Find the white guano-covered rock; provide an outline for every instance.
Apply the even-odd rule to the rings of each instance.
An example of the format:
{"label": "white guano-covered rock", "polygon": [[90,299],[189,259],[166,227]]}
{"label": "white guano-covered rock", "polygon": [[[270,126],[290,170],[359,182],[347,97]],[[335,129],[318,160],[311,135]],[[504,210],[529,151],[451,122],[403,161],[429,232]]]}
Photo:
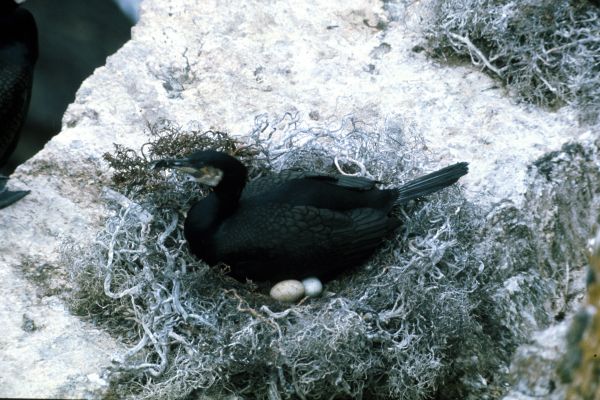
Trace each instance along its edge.
{"label": "white guano-covered rock", "polygon": [[[486,234],[506,239],[506,231],[525,230],[528,242],[539,246],[539,265],[562,267],[565,257],[573,255],[569,280],[582,280],[582,258],[577,246],[588,236],[592,208],[597,206],[597,129],[577,126],[575,112],[566,108],[554,112],[515,102],[498,84],[472,66],[442,65],[411,49],[423,41],[420,18],[427,18],[427,2],[412,2],[405,10],[405,20],[390,20],[381,1],[349,0],[284,2],[205,2],[144,0],[140,20],[132,32],[132,39],[84,82],[64,116],[62,130],[42,151],[15,171],[9,186],[33,191],[24,200],[0,212],[0,295],[0,323],[4,333],[0,338],[0,397],[97,397],[107,389],[103,378],[113,356],[124,353],[125,345],[90,323],[70,314],[64,302],[69,297],[69,277],[59,257],[62,243],[85,245],[93,240],[108,213],[100,190],[109,183],[110,173],[101,157],[118,143],[137,149],[148,140],[146,127],[166,119],[184,127],[226,130],[243,139],[258,116],[267,113],[272,120],[289,112],[299,116],[299,127],[324,126],[332,129],[349,115],[374,129],[390,120],[400,120],[421,134],[428,159],[418,160],[427,171],[457,161],[469,161],[471,173],[461,180],[468,200],[491,211],[486,218],[494,223]],[[514,311],[525,309],[530,315],[550,313],[563,307],[559,304],[519,304]],[[498,297],[518,295],[527,299],[527,280],[522,280],[508,292],[499,288]],[[527,321],[517,318],[523,333],[540,328],[534,317]],[[503,269],[508,261],[499,256],[496,268]]]}

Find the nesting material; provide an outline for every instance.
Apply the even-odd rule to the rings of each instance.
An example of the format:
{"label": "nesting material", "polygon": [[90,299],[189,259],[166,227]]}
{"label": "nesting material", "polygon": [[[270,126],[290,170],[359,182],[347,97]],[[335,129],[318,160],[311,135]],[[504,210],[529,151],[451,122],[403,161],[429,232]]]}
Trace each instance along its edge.
{"label": "nesting material", "polygon": [[302,282],[304,289],[304,294],[309,297],[315,297],[319,296],[322,292],[323,288],[321,281],[316,277],[310,277],[303,280]]}
{"label": "nesting material", "polygon": [[[499,228],[505,225],[503,214],[491,219],[464,201],[459,184],[395,211],[404,223],[365,264],[346,272],[327,284],[333,295],[292,306],[267,298],[257,285],[228,278],[226,266],[210,267],[190,254],[181,227],[190,205],[206,194],[196,183],[148,168],[153,160],[183,155],[199,148],[221,149],[237,156],[250,168],[250,178],[291,167],[328,173],[337,172],[334,159],[345,173],[358,174],[384,182],[383,187],[395,187],[440,165],[422,166],[427,157],[420,137],[405,127],[400,118],[389,118],[380,126],[369,126],[350,118],[331,130],[324,127],[305,128],[295,115],[287,115],[277,121],[259,118],[243,147],[221,133],[182,132],[172,127],[156,129],[144,150],[119,148],[108,160],[116,175],[114,189],[124,194],[132,203],[106,201],[113,211],[97,238],[88,248],[64,249],[74,278],[73,310],[121,338],[129,350],[117,356],[111,377],[113,397],[175,400],[187,397],[272,399],[319,398],[423,399],[432,398],[464,398],[465,385],[493,375],[519,336],[520,318],[514,311],[515,304],[543,304],[538,277],[529,266],[538,260],[525,239],[517,246],[506,248],[507,239],[501,231],[486,228],[485,222],[494,220]],[[527,290],[501,297],[505,280],[525,270]],[[495,268],[501,256],[520,265]]]}
{"label": "nesting material", "polygon": [[448,0],[434,2],[434,19],[430,31],[431,42],[436,52],[453,53],[469,58],[472,62],[502,81],[521,97],[529,101],[545,105],[576,104],[581,111],[580,118],[591,124],[598,120],[598,99],[600,95],[600,53],[597,48],[600,44],[600,7],[592,1],[515,0]]}
{"label": "nesting material", "polygon": [[302,298],[305,293],[305,289],[302,282],[295,280],[285,280],[276,284],[271,288],[270,292],[270,296],[274,299],[283,302],[288,303],[292,303]]}

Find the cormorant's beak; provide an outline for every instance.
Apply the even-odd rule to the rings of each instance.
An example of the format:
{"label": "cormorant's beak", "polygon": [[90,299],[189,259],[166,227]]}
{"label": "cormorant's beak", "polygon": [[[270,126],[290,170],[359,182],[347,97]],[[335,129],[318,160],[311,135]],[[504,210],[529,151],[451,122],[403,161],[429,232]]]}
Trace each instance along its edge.
{"label": "cormorant's beak", "polygon": [[190,176],[197,182],[205,184],[214,187],[220,183],[223,177],[223,171],[219,168],[186,158],[179,159],[164,159],[156,161],[153,166],[152,169],[172,168],[182,172]]}
{"label": "cormorant's beak", "polygon": [[157,169],[174,168],[192,175],[196,172],[198,168],[192,162],[189,158],[183,158],[179,159],[163,159],[155,161],[152,168],[156,170]]}

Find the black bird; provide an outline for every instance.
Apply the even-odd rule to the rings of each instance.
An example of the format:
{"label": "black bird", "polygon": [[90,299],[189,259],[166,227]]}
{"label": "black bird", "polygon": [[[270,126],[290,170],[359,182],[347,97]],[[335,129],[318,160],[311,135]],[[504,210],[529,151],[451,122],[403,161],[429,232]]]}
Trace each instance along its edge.
{"label": "black bird", "polygon": [[194,152],[188,158],[158,160],[153,168],[175,168],[190,174],[196,181],[214,187],[212,193],[192,206],[187,215],[184,226],[184,234],[192,252],[211,265],[222,262],[230,266],[232,276],[241,280],[245,279],[277,281],[285,279],[302,279],[313,275],[325,281],[331,279],[338,273],[364,262],[381,243],[386,235],[400,225],[401,221],[389,213],[393,207],[440,190],[454,183],[468,172],[468,163],[461,162],[416,179],[398,188],[381,190],[375,187],[376,181],[361,177],[329,175],[291,170],[257,179],[246,184],[247,168],[235,158],[221,152],[206,150]]}
{"label": "black bird", "polygon": [[[12,0],[0,0],[0,166],[4,165],[15,148],[17,144],[22,126],[27,114],[30,100],[33,77],[33,69],[38,57],[38,39],[36,23],[32,15]],[[26,195],[30,191],[20,191],[10,192],[4,189],[7,178],[0,176],[0,208],[10,205]]]}

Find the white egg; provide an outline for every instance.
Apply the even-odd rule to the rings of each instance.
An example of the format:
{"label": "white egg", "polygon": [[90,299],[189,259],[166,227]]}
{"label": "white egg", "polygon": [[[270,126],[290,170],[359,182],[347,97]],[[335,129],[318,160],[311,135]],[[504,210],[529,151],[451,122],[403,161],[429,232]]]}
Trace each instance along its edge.
{"label": "white egg", "polygon": [[290,303],[298,300],[304,296],[304,286],[301,281],[293,280],[286,280],[278,283],[271,288],[270,292],[270,296],[278,301]]}
{"label": "white egg", "polygon": [[303,280],[302,283],[304,287],[304,291],[306,296],[310,297],[314,297],[318,296],[322,293],[323,287],[322,283],[321,282],[318,278],[314,277],[310,277]]}

